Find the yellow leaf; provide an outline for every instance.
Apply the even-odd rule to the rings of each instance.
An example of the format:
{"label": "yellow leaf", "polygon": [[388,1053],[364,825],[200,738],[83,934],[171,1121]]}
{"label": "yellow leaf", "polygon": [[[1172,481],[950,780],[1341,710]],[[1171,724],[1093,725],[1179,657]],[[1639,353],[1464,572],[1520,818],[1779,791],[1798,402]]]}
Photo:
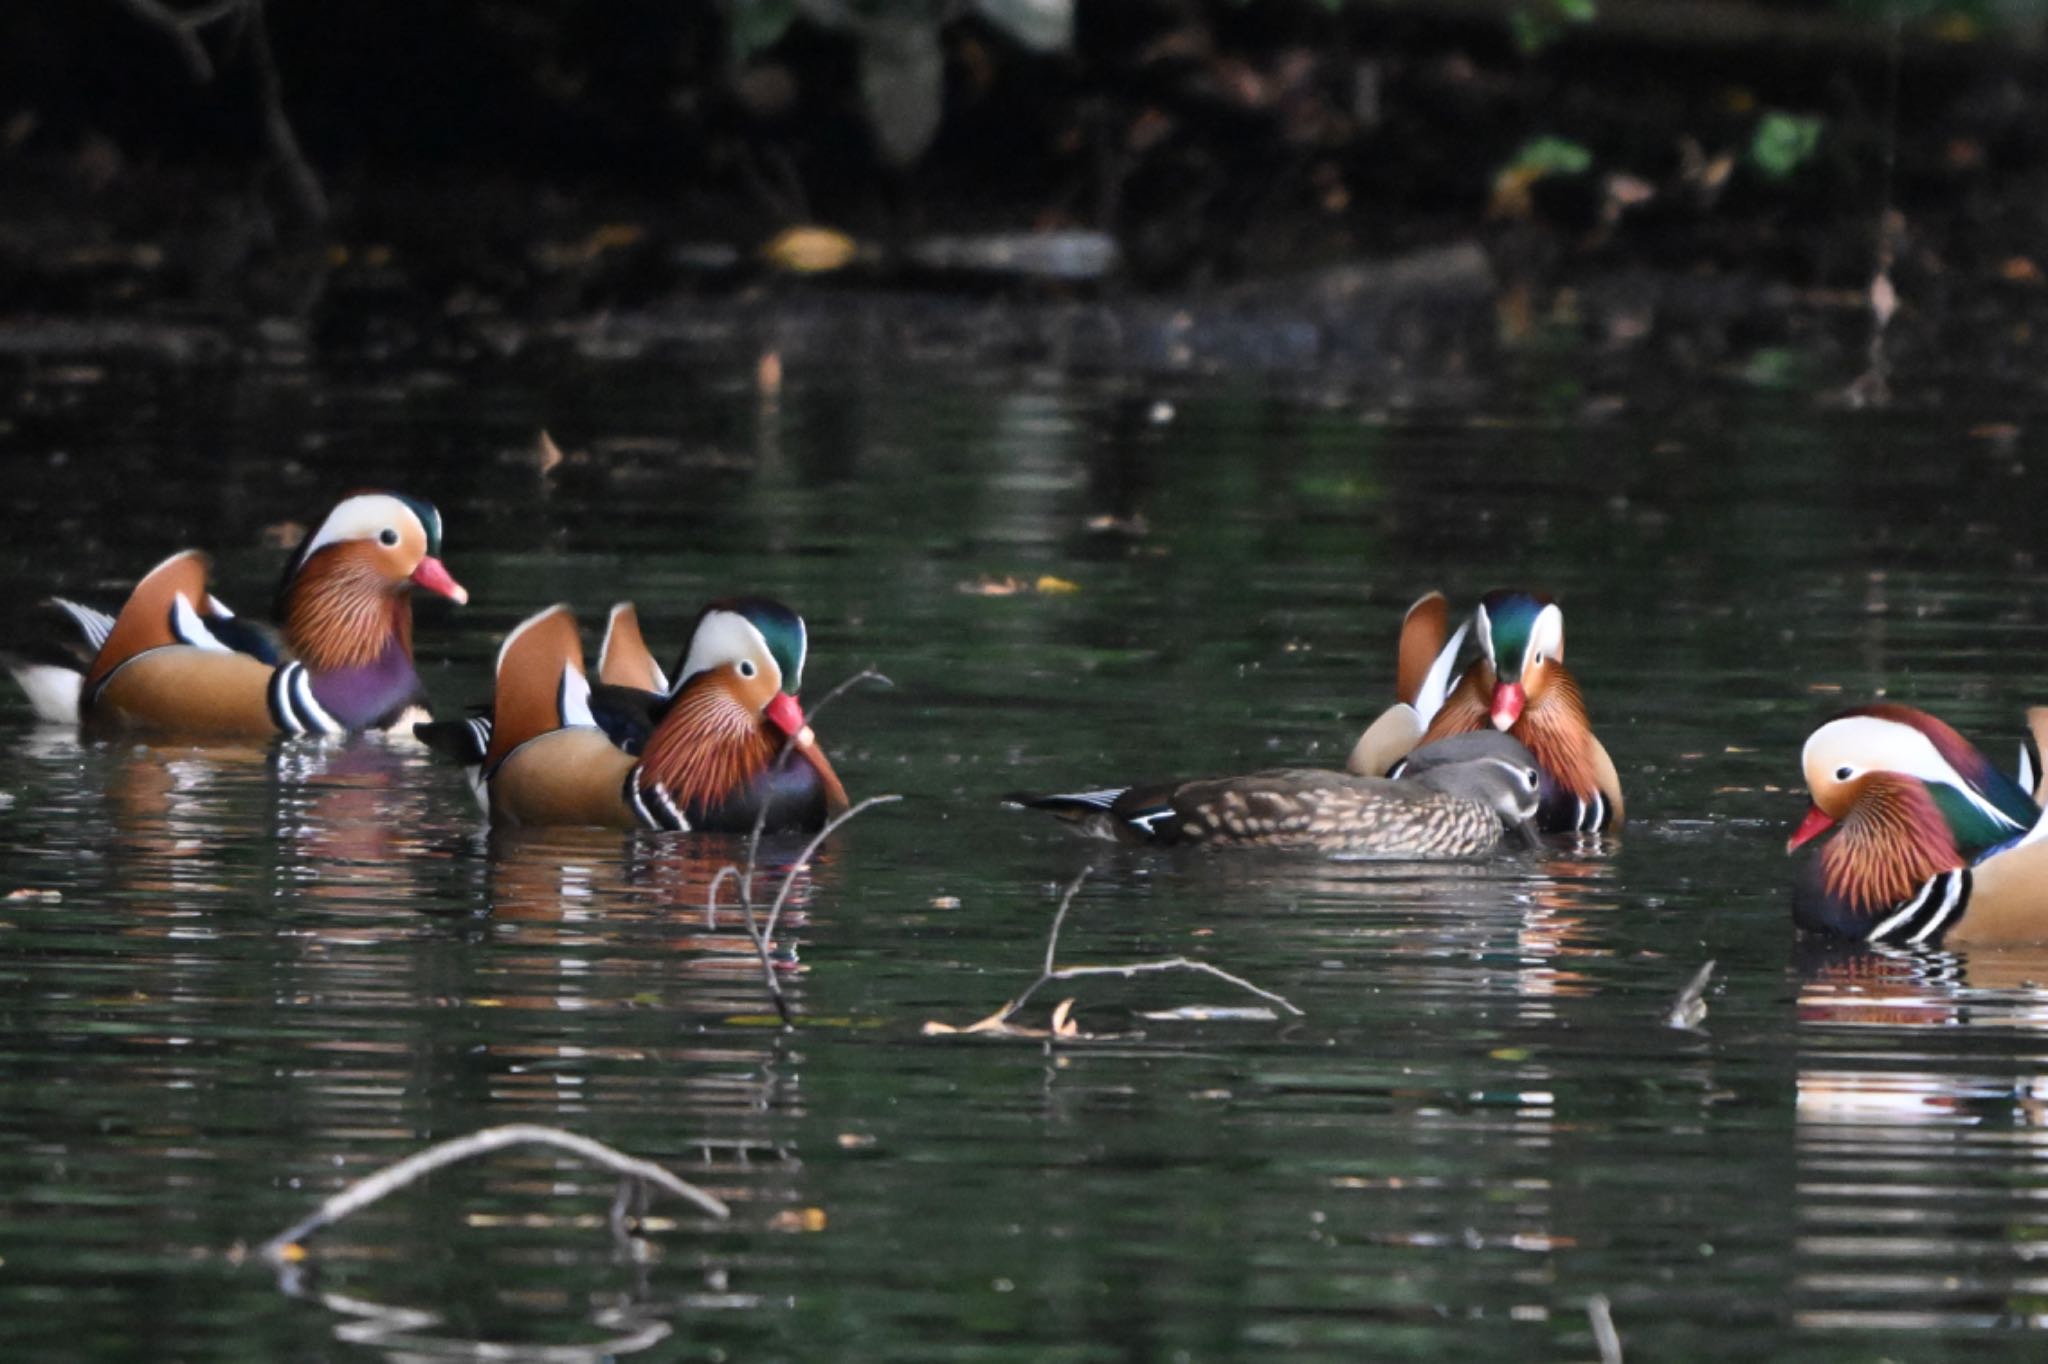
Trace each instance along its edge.
{"label": "yellow leaf", "polygon": [[1055,595],[1076,593],[1081,590],[1078,583],[1051,575],[1042,575],[1036,580],[1035,590],[1041,594]]}
{"label": "yellow leaf", "polygon": [[786,228],[760,249],[762,258],[777,269],[800,274],[823,273],[842,269],[853,261],[858,252],[857,244],[847,235],[832,229],[812,226]]}

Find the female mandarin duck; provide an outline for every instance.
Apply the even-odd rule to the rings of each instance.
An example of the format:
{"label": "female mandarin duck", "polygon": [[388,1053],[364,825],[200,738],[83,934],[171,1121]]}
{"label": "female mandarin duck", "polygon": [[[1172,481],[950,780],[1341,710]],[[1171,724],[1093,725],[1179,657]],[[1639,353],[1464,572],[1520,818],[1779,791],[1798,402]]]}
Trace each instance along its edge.
{"label": "female mandarin duck", "polygon": [[1052,812],[1090,836],[1130,843],[1263,847],[1391,858],[1472,858],[1494,851],[1510,831],[1533,841],[1542,781],[1531,754],[1511,737],[1488,731],[1454,737],[1414,751],[1399,779],[1313,769],[1279,769],[1241,776],[1041,797],[1014,797],[1011,803]]}
{"label": "female mandarin duck", "polygon": [[1440,593],[1429,594],[1412,605],[1404,619],[1397,672],[1397,704],[1381,715],[1359,740],[1346,766],[1361,775],[1395,772],[1414,746],[1489,727],[1508,733],[1528,748],[1543,773],[1544,789],[1538,824],[1545,832],[1595,832],[1620,827],[1624,818],[1624,803],[1615,766],[1591,728],[1578,683],[1563,663],[1564,637],[1562,610],[1545,596],[1509,588],[1487,592],[1470,623],[1482,652],[1452,688],[1449,680],[1468,625],[1448,637],[1448,606]]}
{"label": "female mandarin duck", "polygon": [[116,617],[59,598],[57,602],[79,628],[92,655],[83,669],[42,664],[11,667],[40,717],[47,721],[212,737],[347,733],[396,727],[423,714],[425,697],[412,656],[410,590],[420,586],[462,603],[468,596],[439,560],[442,520],[434,506],[403,494],[379,492],[350,496],[304,541],[287,566],[277,600],[283,637],[238,619],[207,591],[208,560],[199,551],[185,550],[162,562],[139,582]]}
{"label": "female mandarin duck", "polygon": [[746,832],[767,807],[766,830],[816,829],[849,806],[846,794],[795,699],[807,650],[804,623],[793,611],[771,600],[743,599],[710,604],[699,615],[672,687],[646,649],[631,606],[614,607],[600,658],[600,686],[589,684],[574,617],[566,606],[552,606],[515,627],[500,649],[490,717],[419,727],[420,738],[476,767],[472,780],[492,817],[508,823]]}
{"label": "female mandarin duck", "polygon": [[[1800,928],[1866,942],[1918,944],[2048,942],[2048,828],[2036,800],[1954,730],[1933,716],[1901,704],[1875,704],[1848,710],[1811,734],[1801,756],[1812,807],[1787,844],[1788,853],[1827,835],[1794,884],[1794,919]],[[2048,710],[2036,709],[2028,716],[2037,739],[2048,727]]]}

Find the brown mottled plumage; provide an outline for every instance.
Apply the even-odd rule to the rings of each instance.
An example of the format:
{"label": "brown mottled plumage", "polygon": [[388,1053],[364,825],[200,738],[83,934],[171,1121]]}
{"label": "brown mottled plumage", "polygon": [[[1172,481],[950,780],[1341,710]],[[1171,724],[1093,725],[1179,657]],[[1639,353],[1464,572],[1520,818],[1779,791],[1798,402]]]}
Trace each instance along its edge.
{"label": "brown mottled plumage", "polygon": [[1415,753],[1410,775],[1393,779],[1314,769],[1277,769],[1237,776],[1072,795],[1012,798],[1012,803],[1050,811],[1092,836],[1133,843],[1260,847],[1395,858],[1460,858],[1482,856],[1496,849],[1509,831],[1528,833],[1539,802],[1541,779],[1528,752],[1512,738],[1489,731],[1457,738]]}

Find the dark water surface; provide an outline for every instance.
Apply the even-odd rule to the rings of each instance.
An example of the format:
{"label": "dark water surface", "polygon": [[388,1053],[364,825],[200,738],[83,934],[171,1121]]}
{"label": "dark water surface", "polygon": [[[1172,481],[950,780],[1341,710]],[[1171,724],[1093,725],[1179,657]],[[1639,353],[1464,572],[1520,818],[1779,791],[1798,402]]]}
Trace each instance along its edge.
{"label": "dark water surface", "polygon": [[[1865,416],[1730,383],[1594,392],[1550,374],[1398,408],[1230,383],[1144,388],[1015,372],[960,379],[855,367],[792,376],[778,400],[756,395],[751,367],[589,360],[383,371],[52,366],[8,369],[0,576],[17,627],[49,590],[104,600],[180,544],[214,549],[222,597],[260,612],[283,555],[258,537],[358,486],[394,483],[437,500],[472,607],[421,606],[419,653],[442,709],[482,696],[499,633],[538,605],[636,599],[664,654],[704,597],[740,589],[786,596],[813,624],[812,694],[868,662],[898,684],[838,701],[819,726],[854,794],[904,793],[839,836],[802,887],[785,976],[802,1024],[781,1034],[733,924],[705,928],[702,895],[731,844],[587,834],[488,836],[457,776],[401,745],[150,749],[37,730],[11,687],[0,707],[0,889],[35,891],[0,902],[0,1358],[432,1358],[481,1339],[545,1358],[1096,1360],[1594,1358],[1585,1301],[1606,1294],[1632,1359],[2038,1358],[2048,1309],[2048,956],[1806,957],[1792,940],[1785,895],[1800,741],[1831,708],[1878,691],[1934,709],[2003,756],[2048,667],[2029,412],[1951,399]],[[1546,586],[1566,604],[1571,659],[1627,787],[1633,820],[1619,841],[1452,869],[1099,850],[996,804],[1000,792],[1305,760],[1334,764],[1387,695],[1399,611],[1431,585],[1464,604],[1494,584]],[[562,1125],[667,1165],[733,1204],[722,1226],[664,1199],[644,1236],[621,1246],[606,1231],[610,1178],[547,1152],[515,1152],[444,1174],[321,1235],[284,1285],[250,1251],[345,1183],[436,1140],[508,1121]],[[1035,975],[1059,885],[1093,859],[1060,954],[1076,964],[1188,953],[1288,995],[1301,1020],[1153,1021],[1133,1011],[1257,1002],[1191,975],[1077,984],[1084,1044],[921,1036],[989,1013]],[[1707,957],[1720,963],[1703,1032],[1661,1026],[1671,995]],[[1050,575],[1078,590],[988,595],[962,588]],[[529,447],[546,424],[572,458],[543,475]],[[1089,518],[1143,514],[1149,534],[1090,531]]]}

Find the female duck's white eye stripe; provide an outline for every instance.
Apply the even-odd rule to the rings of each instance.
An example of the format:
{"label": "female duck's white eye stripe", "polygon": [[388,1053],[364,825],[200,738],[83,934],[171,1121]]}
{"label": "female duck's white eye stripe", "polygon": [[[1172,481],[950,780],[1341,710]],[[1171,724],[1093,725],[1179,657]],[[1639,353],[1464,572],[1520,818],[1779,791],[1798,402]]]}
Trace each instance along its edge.
{"label": "female duck's white eye stripe", "polygon": [[1476,623],[1479,642],[1489,663],[1497,665],[1492,634],[1490,618],[1483,604],[1475,610],[1474,619]]}

